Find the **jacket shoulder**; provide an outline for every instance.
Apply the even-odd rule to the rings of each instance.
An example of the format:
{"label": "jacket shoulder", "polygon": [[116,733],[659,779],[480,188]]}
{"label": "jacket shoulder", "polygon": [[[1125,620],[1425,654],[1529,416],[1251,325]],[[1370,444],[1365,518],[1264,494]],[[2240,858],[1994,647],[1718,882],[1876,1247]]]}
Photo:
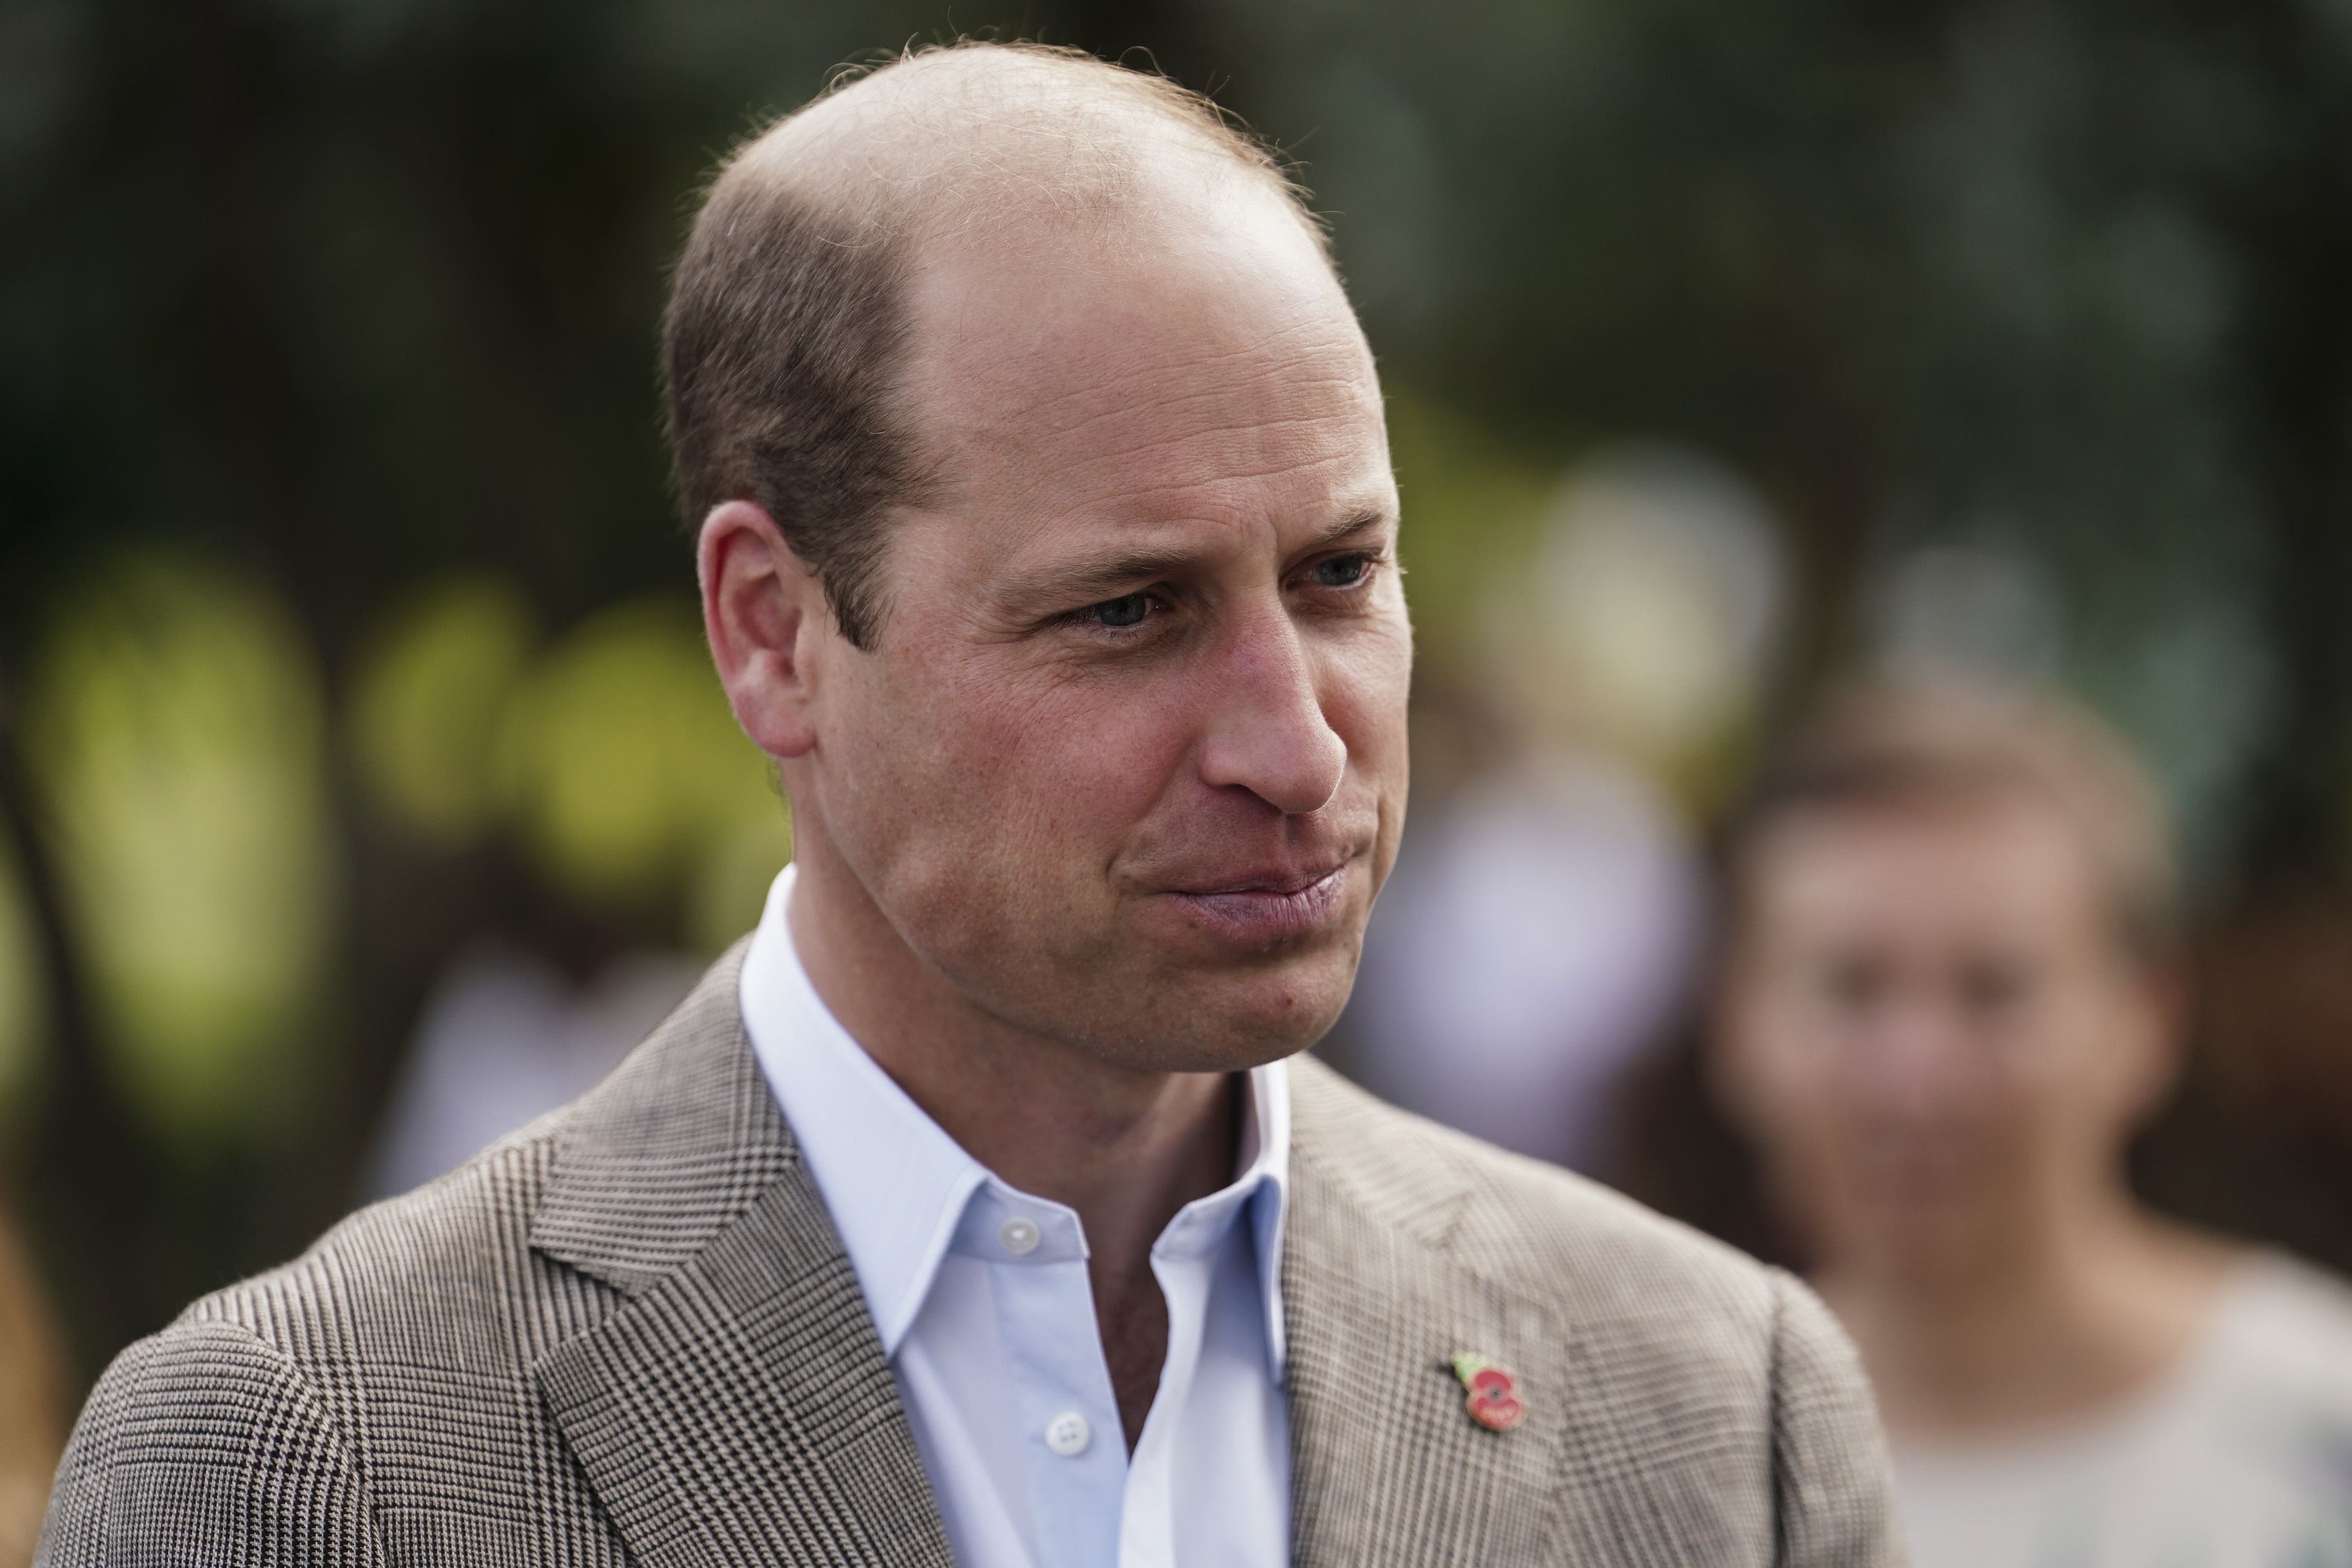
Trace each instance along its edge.
{"label": "jacket shoulder", "polygon": [[1381,1218],[1443,1247],[1465,1267],[1496,1282],[1558,1301],[1575,1318],[1666,1313],[1685,1322],[1699,1313],[1768,1328],[1787,1275],[1585,1176],[1501,1149],[1383,1103],[1318,1062],[1302,1058],[1292,1074],[1301,1155]]}
{"label": "jacket shoulder", "polygon": [[[184,1319],[118,1355],[93,1390],[61,1462],[36,1561],[45,1568],[233,1561],[258,1564],[368,1564],[383,1561],[381,1541],[355,1454],[328,1399],[286,1352],[232,1322]],[[302,1507],[283,1507],[286,1498],[299,1494]]]}
{"label": "jacket shoulder", "polygon": [[[183,1321],[235,1321],[306,1361],[338,1344],[379,1355],[412,1346],[366,1343],[378,1334],[412,1341],[428,1365],[532,1337],[507,1332],[517,1313],[551,1312],[574,1331],[594,1319],[593,1303],[688,1255],[785,1161],[781,1137],[760,1136],[773,1108],[742,1035],[736,999],[742,944],[718,960],[681,1004],[602,1082],[577,1099],[498,1141],[451,1172],[406,1194],[355,1211],[289,1263],[197,1301]],[[583,1257],[582,1227],[630,1257]]]}
{"label": "jacket shoulder", "polygon": [[594,1322],[603,1288],[535,1255],[529,1243],[530,1217],[545,1187],[567,1110],[507,1138],[434,1183],[348,1216],[292,1261],[196,1300],[169,1326],[124,1350],[101,1377],[78,1420],[52,1495],[39,1560],[43,1564],[365,1564],[397,1556],[444,1501],[447,1480],[521,1465],[561,1484],[560,1469],[530,1416],[530,1360],[560,1324]]}
{"label": "jacket shoulder", "polygon": [[494,1144],[456,1169],[412,1192],[358,1209],[333,1226],[294,1260],[196,1300],[166,1333],[201,1323],[235,1323],[311,1371],[339,1356],[383,1351],[385,1340],[428,1333],[446,1348],[486,1347],[501,1338],[487,1320],[510,1312],[519,1290],[547,1267],[531,1256],[530,1223],[547,1186],[564,1124],[573,1109],[567,1107]]}

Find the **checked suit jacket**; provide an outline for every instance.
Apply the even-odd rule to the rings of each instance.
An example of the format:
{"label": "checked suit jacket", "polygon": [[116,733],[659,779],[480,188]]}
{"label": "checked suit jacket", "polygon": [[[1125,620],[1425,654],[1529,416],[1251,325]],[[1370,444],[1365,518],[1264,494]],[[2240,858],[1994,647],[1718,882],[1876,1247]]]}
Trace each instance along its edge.
{"label": "checked suit jacket", "polygon": [[[909,1426],[850,1264],[751,1051],[737,1005],[740,946],[602,1086],[415,1193],[359,1211],[291,1264],[209,1296],[116,1359],[89,1400],[61,1468],[37,1561],[53,1568],[305,1568],[885,1564],[947,1568],[951,1557]],[[1446,1564],[1781,1564],[1868,1568],[1898,1563],[1882,1446],[1853,1354],[1821,1305],[1798,1283],[1564,1172],[1500,1153],[1382,1105],[1306,1059],[1294,1071],[1293,1197],[1283,1253],[1297,1561],[1304,1568]],[[1466,1349],[1510,1367],[1528,1414],[1507,1433],[1475,1425],[1447,1360]]]}

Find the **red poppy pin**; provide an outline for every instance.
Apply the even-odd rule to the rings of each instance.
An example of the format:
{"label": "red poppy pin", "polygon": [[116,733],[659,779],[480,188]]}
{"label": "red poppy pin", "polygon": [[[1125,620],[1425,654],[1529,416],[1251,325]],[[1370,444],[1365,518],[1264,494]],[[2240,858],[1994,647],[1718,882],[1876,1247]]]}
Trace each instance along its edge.
{"label": "red poppy pin", "polygon": [[1456,1354],[1451,1360],[1452,1369],[1465,1389],[1467,1412],[1477,1424],[1495,1431],[1507,1431],[1518,1425],[1526,1415],[1526,1406],[1517,1396],[1513,1375],[1482,1355],[1466,1352]]}

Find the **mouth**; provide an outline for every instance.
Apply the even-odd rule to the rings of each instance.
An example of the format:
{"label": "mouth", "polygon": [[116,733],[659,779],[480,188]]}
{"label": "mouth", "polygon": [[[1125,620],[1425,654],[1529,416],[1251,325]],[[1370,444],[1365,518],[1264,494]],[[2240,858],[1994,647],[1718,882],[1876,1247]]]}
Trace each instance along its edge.
{"label": "mouth", "polygon": [[1301,940],[1328,929],[1341,913],[1347,899],[1352,859],[1328,865],[1300,870],[1271,869],[1195,888],[1171,889],[1165,894],[1212,933],[1241,945],[1271,948]]}

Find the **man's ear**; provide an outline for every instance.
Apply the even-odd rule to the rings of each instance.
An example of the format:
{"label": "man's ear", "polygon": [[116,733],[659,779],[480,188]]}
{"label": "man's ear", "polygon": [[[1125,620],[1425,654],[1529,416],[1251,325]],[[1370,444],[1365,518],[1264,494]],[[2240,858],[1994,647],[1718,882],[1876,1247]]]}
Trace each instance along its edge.
{"label": "man's ear", "polygon": [[818,644],[831,628],[821,584],[814,572],[789,547],[771,516],[754,501],[730,500],[712,508],[702,525],[698,544],[698,570],[707,636],[719,676],[740,726],[761,750],[777,758],[795,758],[810,752],[816,741],[812,702]]}

